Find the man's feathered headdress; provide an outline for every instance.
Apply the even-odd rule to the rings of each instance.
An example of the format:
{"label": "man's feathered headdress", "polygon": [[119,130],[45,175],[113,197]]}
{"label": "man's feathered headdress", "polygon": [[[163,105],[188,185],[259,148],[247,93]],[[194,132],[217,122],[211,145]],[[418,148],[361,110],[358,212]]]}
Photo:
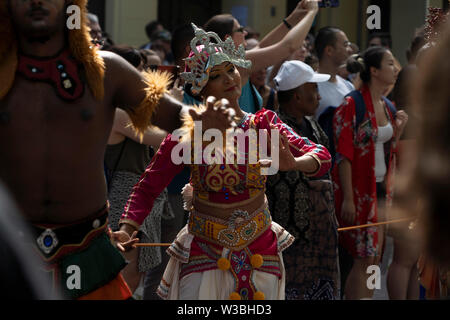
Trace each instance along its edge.
{"label": "man's feathered headdress", "polygon": [[[88,0],[73,0],[73,4],[79,7],[81,11],[81,29],[68,30],[68,39],[70,51],[75,60],[83,65],[87,83],[94,97],[99,100],[103,99],[104,93],[104,63],[97,51],[98,49],[92,44],[87,21],[87,4]],[[12,88],[15,78],[18,60],[18,45],[9,10],[7,0],[0,0],[0,101],[4,98]]]}

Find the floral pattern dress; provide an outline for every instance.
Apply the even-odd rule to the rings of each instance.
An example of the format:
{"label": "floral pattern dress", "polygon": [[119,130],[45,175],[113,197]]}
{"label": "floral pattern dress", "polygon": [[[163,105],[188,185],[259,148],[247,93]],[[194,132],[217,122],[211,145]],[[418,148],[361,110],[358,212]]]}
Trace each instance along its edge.
{"label": "floral pattern dress", "polygon": [[[355,225],[373,224],[378,222],[375,170],[375,143],[378,131],[374,109],[369,89],[366,84],[361,90],[365,106],[365,116],[356,129],[356,121],[355,102],[352,97],[347,97],[345,101],[336,111],[333,121],[333,127],[336,150],[336,164],[333,169],[333,177],[335,193],[335,208],[340,227],[349,226],[341,219],[341,211],[343,196],[339,174],[338,165],[344,157],[351,162],[353,197],[356,210],[356,218]],[[368,227],[340,233],[340,243],[352,256],[361,258],[379,256],[381,252],[378,235],[377,227]],[[392,181],[395,164],[395,141],[396,131],[394,114],[385,105],[385,110],[389,120],[394,129],[394,134],[390,141],[384,144],[384,148],[387,171],[385,178],[386,186],[386,205],[390,205],[392,198]]]}

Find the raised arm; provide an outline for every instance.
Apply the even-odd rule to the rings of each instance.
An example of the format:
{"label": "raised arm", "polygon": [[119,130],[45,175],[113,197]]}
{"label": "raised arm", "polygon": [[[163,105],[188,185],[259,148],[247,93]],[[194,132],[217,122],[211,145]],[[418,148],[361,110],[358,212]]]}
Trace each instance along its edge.
{"label": "raised arm", "polygon": [[286,35],[291,28],[299,23],[303,18],[306,15],[307,11],[305,7],[306,0],[302,0],[298,2],[296,7],[289,16],[285,18],[286,24],[284,21],[282,22],[270,32],[259,42],[258,47],[262,48],[267,47],[276,43],[282,40]]}
{"label": "raised arm", "polygon": [[175,129],[181,127],[181,112],[184,107],[187,113],[187,107],[169,95],[167,89],[171,80],[169,74],[156,72],[141,73],[120,56],[110,52],[102,51],[101,54],[105,62],[107,85],[112,91],[113,100],[111,105],[122,109],[127,112],[135,129],[141,137],[151,122],[155,125],[168,132],[172,132]]}
{"label": "raised arm", "polygon": [[[246,52],[246,58],[252,61],[252,68],[247,73],[262,69],[282,61],[300,47],[305,39],[311,27],[318,10],[318,0],[308,0],[306,3],[307,12],[304,18],[291,29],[282,40],[270,46],[262,48],[255,48]],[[242,82],[245,83],[249,76],[245,74]]]}
{"label": "raised arm", "polygon": [[232,109],[227,107],[224,109],[218,109],[213,113],[203,113],[199,112],[194,108],[183,104],[169,94],[167,90],[170,80],[169,74],[165,73],[155,72],[140,73],[124,59],[114,53],[102,51],[101,54],[105,62],[106,68],[106,86],[112,93],[112,98],[111,105],[122,109],[128,113],[134,128],[140,138],[145,134],[145,130],[152,124],[170,133],[182,126],[182,120],[188,114],[192,115],[195,120],[201,121],[205,130],[209,128],[216,128],[225,130],[231,126],[232,120],[230,113]]}

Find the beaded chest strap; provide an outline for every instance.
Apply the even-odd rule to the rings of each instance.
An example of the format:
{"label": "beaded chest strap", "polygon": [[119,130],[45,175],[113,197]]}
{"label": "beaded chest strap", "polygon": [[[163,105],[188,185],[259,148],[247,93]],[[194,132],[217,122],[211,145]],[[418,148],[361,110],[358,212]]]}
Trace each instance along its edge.
{"label": "beaded chest strap", "polygon": [[27,79],[33,81],[46,82],[53,86],[57,95],[64,100],[69,101],[73,101],[78,99],[84,94],[84,84],[80,75],[82,66],[75,61],[68,50],[65,50],[55,57],[47,58],[40,58],[21,55],[19,57],[17,72],[21,74]]}

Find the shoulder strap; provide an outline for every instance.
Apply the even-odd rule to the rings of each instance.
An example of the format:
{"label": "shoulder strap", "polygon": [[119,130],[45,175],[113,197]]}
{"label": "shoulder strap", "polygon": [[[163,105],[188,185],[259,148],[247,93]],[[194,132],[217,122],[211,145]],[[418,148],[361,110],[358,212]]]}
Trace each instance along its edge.
{"label": "shoulder strap", "polygon": [[316,138],[318,144],[324,145],[328,150],[330,147],[329,143],[330,144],[328,135],[325,132],[317,121],[312,117],[304,117],[305,121],[307,121],[311,126],[313,130],[313,134]]}
{"label": "shoulder strap", "polygon": [[261,109],[261,106],[258,99],[257,94],[260,94],[256,92],[258,91],[257,90],[254,86],[249,80],[250,91],[251,91],[253,101],[254,105],[254,113],[255,113]]}
{"label": "shoulder strap", "polygon": [[[362,95],[360,91],[356,90],[351,92],[345,97],[351,96],[349,97],[352,97],[355,103],[356,124],[356,128],[360,127],[359,126],[362,122],[363,121],[366,109],[364,100]],[[394,119],[397,111],[396,108],[390,100],[383,96],[382,98],[385,102],[389,109]]]}
{"label": "shoulder strap", "polygon": [[355,90],[351,92],[345,97],[352,97],[355,103],[356,126],[355,129],[356,130],[362,122],[363,121],[366,109],[365,103],[362,95],[360,91],[359,90]]}
{"label": "shoulder strap", "polygon": [[270,110],[274,110],[274,104],[275,90],[272,88],[270,88],[270,91],[267,103],[267,105],[263,107],[270,109]]}
{"label": "shoulder strap", "polygon": [[395,116],[397,112],[397,110],[393,103],[387,98],[383,96],[382,98],[386,104],[388,106],[389,110],[394,118],[395,118]]}

